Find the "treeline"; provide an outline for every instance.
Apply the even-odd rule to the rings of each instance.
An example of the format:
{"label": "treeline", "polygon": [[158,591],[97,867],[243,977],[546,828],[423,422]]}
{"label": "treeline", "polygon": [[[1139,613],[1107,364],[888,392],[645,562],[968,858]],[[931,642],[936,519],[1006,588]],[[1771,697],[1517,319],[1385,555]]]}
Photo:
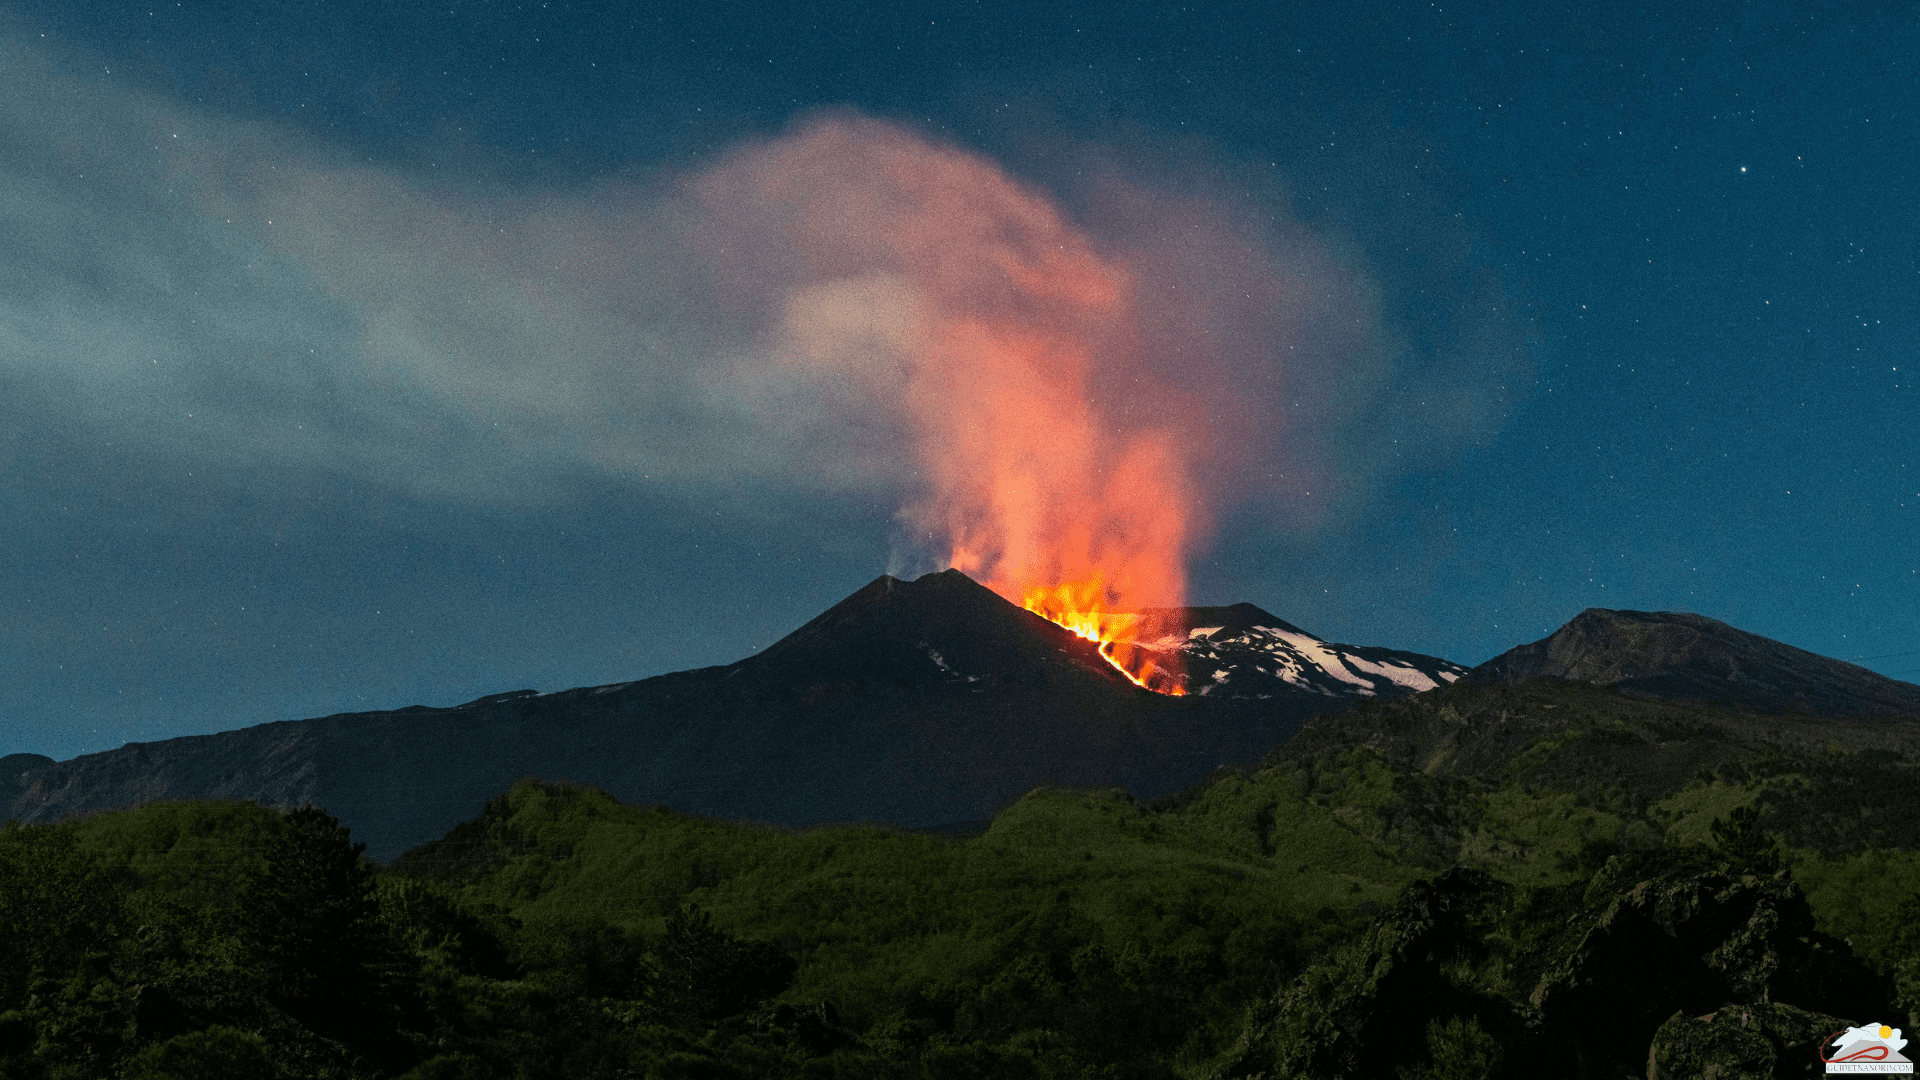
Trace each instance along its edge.
{"label": "treeline", "polygon": [[[590,789],[526,783],[492,805],[482,821],[388,869],[371,864],[335,819],[312,807],[281,814],[245,804],[167,803],[52,826],[0,827],[0,1074],[24,1078],[410,1077],[1163,1076],[1183,1047],[1198,1060],[1232,1033],[1244,1004],[1300,963],[1303,949],[1338,932],[1337,919],[1295,927],[1275,893],[1227,875],[1183,883],[1189,860],[1088,868],[1115,851],[1099,843],[1064,858],[1045,845],[1020,850],[869,828],[802,834],[720,825],[656,810],[633,811]],[[527,830],[539,818],[561,825],[658,823],[677,852],[594,851]],[[664,889],[630,874],[593,905],[559,893],[563,878],[599,858],[653,860],[676,879]],[[833,881],[808,883],[785,858],[811,864]],[[1132,889],[1104,890],[1116,877],[1137,879]],[[758,863],[758,881],[741,879],[744,863]],[[466,836],[469,858],[448,860]],[[1096,912],[1096,894],[1120,906]]]}
{"label": "treeline", "polygon": [[[827,1013],[769,1004],[792,982],[796,962],[777,948],[728,935],[697,908],[679,908],[651,939],[591,918],[523,922],[497,906],[462,901],[444,886],[379,871],[332,816],[311,807],[280,814],[243,804],[178,803],[53,826],[0,828],[0,1076],[53,1078],[488,1077],[778,1075],[841,1038]],[[719,1039],[734,1064],[721,1067],[705,1045]]]}

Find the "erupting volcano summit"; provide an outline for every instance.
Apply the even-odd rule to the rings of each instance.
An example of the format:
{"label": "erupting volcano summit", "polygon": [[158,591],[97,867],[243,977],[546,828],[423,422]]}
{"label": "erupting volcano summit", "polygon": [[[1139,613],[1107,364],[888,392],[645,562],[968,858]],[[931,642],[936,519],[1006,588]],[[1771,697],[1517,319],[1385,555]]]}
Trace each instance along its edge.
{"label": "erupting volcano summit", "polygon": [[160,798],[252,799],[270,805],[321,804],[337,815],[382,859],[443,833],[523,775],[597,784],[628,803],[662,802],[681,811],[794,825],[863,820],[918,827],[981,821],[1038,784],[1121,785],[1143,799],[1177,792],[1221,764],[1257,760],[1311,717],[1357,699],[1406,693],[1450,679],[1460,668],[1434,657],[1329,644],[1254,607],[1157,609],[1133,614],[1136,645],[1162,671],[1188,669],[1196,682],[1185,697],[1144,691],[1118,669],[1100,645],[1034,614],[954,569],[910,582],[882,575],[765,650],[733,664],[598,687],[490,695],[462,706],[347,714],[138,745],[59,762],[19,754],[0,778],[0,814],[31,822]]}

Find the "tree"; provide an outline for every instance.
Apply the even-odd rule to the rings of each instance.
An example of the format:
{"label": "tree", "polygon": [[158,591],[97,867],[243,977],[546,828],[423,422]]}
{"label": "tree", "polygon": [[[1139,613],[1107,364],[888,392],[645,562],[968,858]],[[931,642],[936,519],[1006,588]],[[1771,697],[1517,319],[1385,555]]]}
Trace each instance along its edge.
{"label": "tree", "polygon": [[387,972],[393,953],[380,920],[372,867],[363,858],[364,845],[351,841],[349,830],[324,811],[310,806],[286,813],[284,827],[265,852],[265,871],[248,885],[242,903],[242,937],[268,999],[313,1032],[383,1060],[404,1054],[394,1032]]}
{"label": "tree", "polygon": [[125,875],[100,865],[79,851],[69,826],[23,826],[11,820],[0,826],[0,1011],[23,1004],[33,975],[58,976],[72,971],[85,955],[104,948],[120,931],[118,924],[127,884]]}
{"label": "tree", "polygon": [[377,895],[382,919],[395,943],[412,952],[423,965],[457,974],[502,979],[516,978],[520,973],[509,957],[506,938],[518,930],[520,922],[495,905],[463,903],[437,881],[390,877],[380,882]]}
{"label": "tree", "polygon": [[707,911],[689,906],[680,908],[668,917],[665,934],[643,967],[642,999],[663,1021],[678,1025],[707,1023],[743,1013],[755,1005],[786,990],[798,967],[793,959],[768,943],[740,939],[714,926]]}
{"label": "tree", "polygon": [[1715,848],[1729,861],[1736,873],[1751,873],[1767,877],[1781,867],[1781,856],[1776,839],[1762,829],[1760,823],[1761,813],[1755,806],[1735,807],[1727,817],[1713,820],[1710,829]]}

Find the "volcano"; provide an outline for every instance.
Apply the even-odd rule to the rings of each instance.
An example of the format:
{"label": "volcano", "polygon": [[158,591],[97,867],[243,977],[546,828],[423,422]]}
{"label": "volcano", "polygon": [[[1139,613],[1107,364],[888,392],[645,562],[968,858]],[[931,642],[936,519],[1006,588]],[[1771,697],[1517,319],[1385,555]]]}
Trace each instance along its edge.
{"label": "volcano", "polygon": [[1920,686],[1888,678],[1861,667],[1802,650],[1695,613],[1587,609],[1547,638],[1514,648],[1473,669],[1464,679],[1470,683],[1515,682],[1541,677],[1591,683],[1634,695],[1720,705],[1759,713],[1830,718],[1920,717]]}
{"label": "volcano", "polygon": [[733,664],[545,694],[529,690],[490,695],[462,706],[345,714],[125,746],[59,763],[31,755],[7,756],[0,780],[0,814],[30,822],[166,798],[247,799],[275,806],[320,805],[335,814],[383,860],[442,834],[522,776],[595,784],[629,803],[662,803],[684,812],[789,825],[866,821],[914,828],[982,825],[1001,807],[1039,784],[1123,786],[1140,798],[1159,797],[1195,783],[1221,764],[1253,761],[1293,734],[1307,718],[1360,698],[1407,693],[1462,669],[1432,657],[1328,644],[1250,605],[1152,611],[1156,635],[1206,680],[1205,692],[1176,698],[1138,688],[1099,654],[1096,646],[950,569],[909,582],[883,575],[760,653]]}

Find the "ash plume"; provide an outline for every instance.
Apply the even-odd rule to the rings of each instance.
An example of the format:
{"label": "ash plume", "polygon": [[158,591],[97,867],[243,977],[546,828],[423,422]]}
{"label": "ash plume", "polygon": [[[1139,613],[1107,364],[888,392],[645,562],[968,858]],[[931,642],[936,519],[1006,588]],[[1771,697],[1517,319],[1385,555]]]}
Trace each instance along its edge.
{"label": "ash plume", "polygon": [[0,82],[0,136],[15,150],[0,167],[13,243],[0,256],[6,421],[86,439],[85,431],[238,476],[336,475],[430,500],[525,505],[581,482],[646,483],[688,492],[760,491],[773,501],[852,495],[898,506],[902,562],[957,565],[1009,595],[1094,573],[1107,608],[1181,603],[1188,557],[1224,511],[1251,503],[1311,525],[1299,492],[1361,490],[1381,462],[1350,450],[1344,422],[1387,393],[1397,345],[1364,260],[1271,206],[1145,180],[1112,160],[1065,194],[1023,179],[987,156],[891,122],[846,112],[809,116],[699,168],[551,190],[475,187],[363,160],[283,127],[204,114],[164,97],[79,73],[52,50],[7,36]]}

